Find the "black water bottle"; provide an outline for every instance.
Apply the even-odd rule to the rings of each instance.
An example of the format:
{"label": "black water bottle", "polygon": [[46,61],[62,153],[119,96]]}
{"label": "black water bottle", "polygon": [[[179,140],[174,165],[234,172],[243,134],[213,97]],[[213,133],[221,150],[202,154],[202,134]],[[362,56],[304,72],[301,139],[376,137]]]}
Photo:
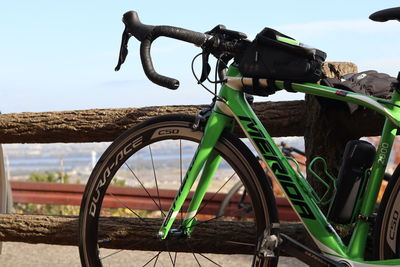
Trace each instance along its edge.
{"label": "black water bottle", "polygon": [[376,153],[375,147],[368,142],[360,140],[351,140],[346,145],[337,181],[337,191],[331,204],[328,213],[327,218],[331,221],[338,223],[345,224],[352,222],[352,216],[356,207],[356,201],[361,197],[364,192],[367,178],[365,174],[368,169],[372,166]]}

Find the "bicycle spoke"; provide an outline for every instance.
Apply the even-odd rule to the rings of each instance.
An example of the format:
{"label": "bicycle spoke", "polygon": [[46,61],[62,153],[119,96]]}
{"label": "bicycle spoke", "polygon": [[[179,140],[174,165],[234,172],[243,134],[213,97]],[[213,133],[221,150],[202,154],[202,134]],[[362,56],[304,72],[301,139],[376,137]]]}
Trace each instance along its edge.
{"label": "bicycle spoke", "polygon": [[201,265],[194,252],[192,252],[192,254],[199,266],[201,267]]}
{"label": "bicycle spoke", "polygon": [[236,171],[235,173],[231,175],[225,183],[213,194],[211,198],[206,201],[206,203],[204,203],[204,205],[200,208],[196,214],[196,215],[206,207],[215,197],[225,186],[236,174]]}
{"label": "bicycle spoke", "polygon": [[159,257],[161,253],[161,251],[157,256],[154,262],[153,267],[155,267],[158,261]]}
{"label": "bicycle spoke", "polygon": [[150,263],[152,261],[157,258],[157,260],[159,256],[162,252],[163,251],[159,251],[157,255],[156,255],[143,265],[143,267],[144,267]]}
{"label": "bicycle spoke", "polygon": [[136,179],[144,190],[145,190],[146,193],[151,199],[158,208],[165,218],[165,213],[162,211],[161,206],[159,206],[151,195],[148,191],[144,185],[136,175],[134,171],[131,169],[127,163],[124,163]]}
{"label": "bicycle spoke", "polygon": [[[201,253],[197,253],[198,254],[204,258],[211,262],[217,266],[222,266],[220,265],[206,256]],[[200,266],[201,266],[199,261],[195,255],[195,253],[193,252],[192,253],[193,255],[199,265]],[[193,251],[193,249],[192,248],[188,242],[184,242],[187,244],[191,251]]]}
{"label": "bicycle spoke", "polygon": [[[144,242],[146,240],[141,240],[131,245],[124,249],[121,249],[117,251],[105,256],[100,258],[100,260],[102,260],[109,257],[119,253],[125,250],[128,250]],[[109,242],[108,240],[107,242]]]}
{"label": "bicycle spoke", "polygon": [[172,264],[173,266],[174,267],[175,267],[175,265],[174,261],[170,252],[168,251],[169,256]]}
{"label": "bicycle spoke", "polygon": [[173,265],[174,266],[175,266],[177,258],[177,254],[179,253],[175,252],[174,260]]}
{"label": "bicycle spoke", "polygon": [[209,258],[201,253],[198,253],[199,255],[203,257],[217,266],[221,266],[222,267],[222,266]]}
{"label": "bicycle spoke", "polygon": [[112,253],[100,258],[100,260],[103,260],[107,258],[117,254],[125,250],[126,249],[121,249],[117,251]]}
{"label": "bicycle spoke", "polygon": [[[193,227],[195,227],[201,225],[205,223],[212,222],[214,220],[216,220],[220,218],[226,216],[224,215],[219,215],[221,216],[217,216],[213,218],[203,221],[198,221],[194,223],[194,224],[189,227],[189,229]],[[238,214],[244,210],[246,209],[243,208],[241,208],[231,214],[230,216],[233,217],[235,217],[236,214]]]}
{"label": "bicycle spoke", "polygon": [[225,243],[229,243],[234,244],[247,246],[256,247],[256,245],[254,244],[241,242],[233,241],[224,241]]}
{"label": "bicycle spoke", "polygon": [[191,218],[190,217],[189,223],[205,208],[215,197],[225,186],[236,174],[236,173],[237,172],[233,173],[223,185],[214,193],[210,199],[207,199],[207,200],[202,207],[199,208],[201,209],[198,209],[195,215]]}
{"label": "bicycle spoke", "polygon": [[186,245],[188,246],[190,250],[198,265],[201,267],[201,265],[194,252],[190,244],[185,240]]}
{"label": "bicycle spoke", "polygon": [[165,216],[161,209],[161,202],[160,198],[159,189],[158,185],[156,172],[155,167],[153,155],[151,147],[151,145],[148,145],[150,153],[152,166],[153,170],[154,177],[157,193],[159,205],[161,213],[161,214],[164,218]]}
{"label": "bicycle spoke", "polygon": [[[173,266],[174,267],[175,267],[175,263],[173,259],[172,258],[171,254],[169,250],[168,241],[166,241],[166,246],[169,256],[170,259]],[[175,258],[176,256],[176,251],[175,253]]]}
{"label": "bicycle spoke", "polygon": [[147,224],[148,224],[139,214],[130,208],[123,202],[112,193],[110,192],[109,192],[106,194],[110,195],[126,208],[139,218],[141,221]]}

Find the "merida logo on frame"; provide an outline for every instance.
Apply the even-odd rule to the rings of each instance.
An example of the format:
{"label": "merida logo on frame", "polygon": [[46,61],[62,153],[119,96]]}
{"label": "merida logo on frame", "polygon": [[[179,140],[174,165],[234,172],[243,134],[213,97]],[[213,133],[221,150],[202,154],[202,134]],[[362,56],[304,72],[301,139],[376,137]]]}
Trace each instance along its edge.
{"label": "merida logo on frame", "polygon": [[304,199],[293,180],[286,169],[274,150],[270,145],[265,136],[259,128],[257,128],[257,123],[251,118],[240,116],[239,115],[239,119],[257,148],[268,163],[268,165],[275,176],[278,180],[291,202],[295,207],[299,215],[303,218],[312,219],[316,219],[312,212],[310,208]]}

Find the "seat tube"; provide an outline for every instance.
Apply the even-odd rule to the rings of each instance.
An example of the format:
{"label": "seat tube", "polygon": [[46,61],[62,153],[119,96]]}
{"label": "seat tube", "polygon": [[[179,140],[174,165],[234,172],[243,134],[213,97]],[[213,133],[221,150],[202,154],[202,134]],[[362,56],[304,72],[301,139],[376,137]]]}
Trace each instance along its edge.
{"label": "seat tube", "polygon": [[[233,119],[225,115],[213,112],[207,122],[203,137],[198,147],[182,182],[181,186],[159,231],[159,235],[162,239],[166,238],[176,217],[183,205],[195,181],[203,167],[205,166],[198,188],[191,202],[189,210],[189,216],[195,213],[200,205],[209,183],[219,164],[220,159],[213,150],[220,136],[225,128],[230,127]],[[194,220],[188,220],[193,217],[187,217],[186,224]]]}
{"label": "seat tube", "polygon": [[[357,221],[355,229],[348,248],[349,255],[353,257],[362,259],[366,245],[366,239],[370,228],[370,224],[366,218],[370,217],[373,213],[375,205],[382,181],[383,177],[390,155],[394,140],[398,131],[396,126],[390,119],[386,118],[380,141],[377,150],[377,154],[374,161],[371,172],[370,179],[369,179],[365,193],[365,198],[362,204],[360,215]],[[392,96],[392,103],[399,105],[400,103],[400,95],[396,90]],[[400,116],[400,109],[395,106],[396,112],[393,112],[398,119]]]}

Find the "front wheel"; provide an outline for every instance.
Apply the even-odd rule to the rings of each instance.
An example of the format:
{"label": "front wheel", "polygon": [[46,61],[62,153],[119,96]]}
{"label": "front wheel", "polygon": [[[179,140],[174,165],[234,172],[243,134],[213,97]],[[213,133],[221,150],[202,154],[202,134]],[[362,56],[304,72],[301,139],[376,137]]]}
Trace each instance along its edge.
{"label": "front wheel", "polygon": [[[203,131],[194,131],[192,127],[194,120],[192,116],[176,115],[169,115],[155,118],[140,124],[129,130],[112,143],[99,160],[88,181],[81,204],[80,217],[80,236],[79,247],[82,266],[113,266],[117,265],[144,266],[274,266],[277,260],[271,260],[254,256],[258,242],[265,229],[271,229],[271,224],[277,222],[277,214],[272,191],[264,172],[252,153],[239,139],[228,133],[224,133],[214,150],[223,158],[221,162],[201,206],[196,215],[195,229],[190,238],[174,238],[172,233],[165,241],[158,238],[157,233],[180,186],[186,170],[190,169],[191,160],[203,135]],[[223,197],[222,193],[226,193],[232,185],[239,181],[244,184],[247,194],[247,203],[252,207],[245,220],[238,221],[234,215],[217,217],[215,214]],[[177,230],[189,203],[185,203],[180,214],[176,218]],[[220,254],[232,254],[227,257]]]}

